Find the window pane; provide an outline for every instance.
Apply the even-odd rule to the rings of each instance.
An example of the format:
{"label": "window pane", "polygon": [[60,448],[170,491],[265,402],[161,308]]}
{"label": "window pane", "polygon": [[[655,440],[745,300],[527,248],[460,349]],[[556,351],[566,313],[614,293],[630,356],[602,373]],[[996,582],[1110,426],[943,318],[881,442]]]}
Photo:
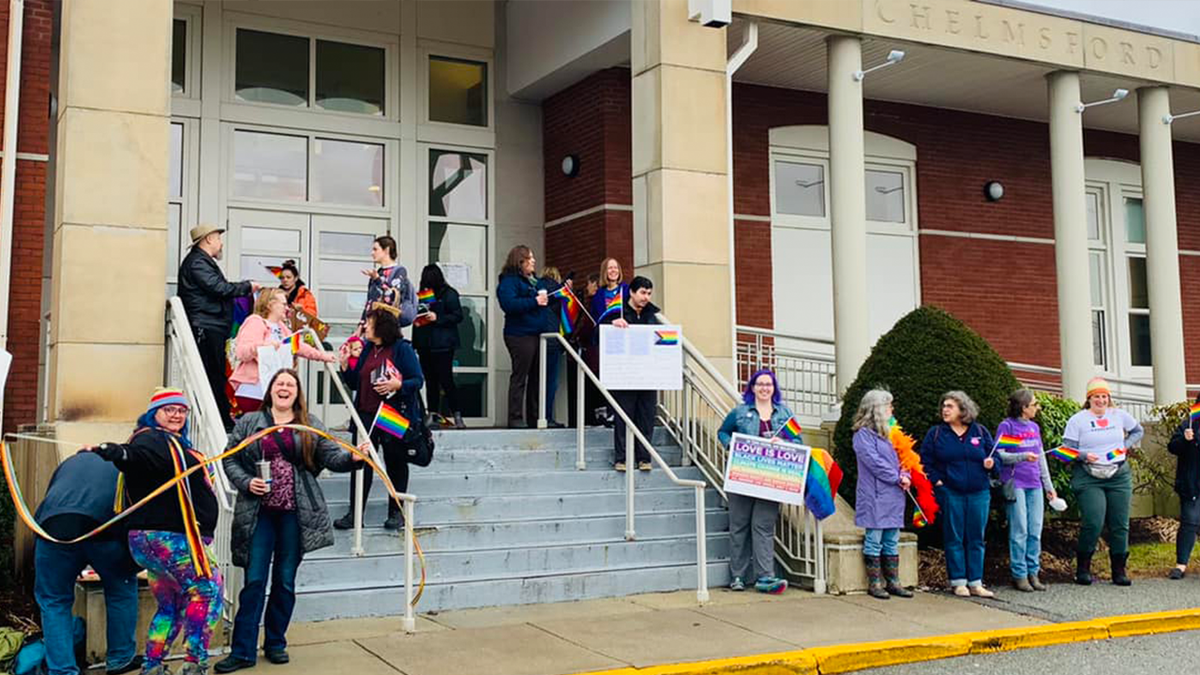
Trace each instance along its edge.
{"label": "window pane", "polygon": [[825,216],[824,188],[824,168],[818,165],[791,162],[775,161],[776,205],[777,212],[783,214],[820,217]]}
{"label": "window pane", "polygon": [[1143,314],[1130,314],[1129,319],[1131,354],[1131,366],[1152,366],[1150,335],[1150,316]]}
{"label": "window pane", "polygon": [[173,24],[172,49],[171,76],[172,88],[173,93],[184,93],[185,87],[187,32],[187,24],[186,20],[174,19]]}
{"label": "window pane", "polygon": [[383,178],[384,151],[382,145],[323,139],[316,139],[314,143],[311,197],[312,201],[369,206],[381,206],[383,202]]}
{"label": "window pane", "polygon": [[177,204],[168,204],[168,219],[167,223],[168,231],[167,256],[166,257],[168,278],[176,278],[178,267],[181,260],[180,253],[181,229],[181,206]]}
{"label": "window pane", "polygon": [[487,64],[483,63],[437,56],[429,56],[429,117],[431,121],[480,126],[488,126]]}
{"label": "window pane", "polygon": [[1143,201],[1139,198],[1124,198],[1126,233],[1128,243],[1144,244],[1146,240],[1143,206]]}
{"label": "window pane", "polygon": [[1107,368],[1107,346],[1105,322],[1105,312],[1102,310],[1092,310],[1092,325],[1094,365]]}
{"label": "window pane", "polygon": [[1086,192],[1086,199],[1087,224],[1088,234],[1088,239],[1092,241],[1101,241],[1101,237],[1099,209],[1099,195],[1093,192]]}
{"label": "window pane", "polygon": [[488,217],[487,192],[487,159],[485,155],[435,150],[430,150],[430,182],[429,211],[431,216],[479,220],[484,220]]}
{"label": "window pane", "polygon": [[903,175],[899,172],[866,170],[866,211],[867,219],[871,221],[905,223],[905,198],[903,184]]}
{"label": "window pane", "polygon": [[459,325],[460,348],[455,352],[455,366],[486,366],[486,324],[485,320],[488,303],[486,297],[478,297],[460,296],[464,319]]}
{"label": "window pane", "polygon": [[448,283],[461,292],[486,290],[487,230],[485,226],[465,225],[431,222],[429,226],[429,261],[440,265]]}
{"label": "window pane", "polygon": [[183,172],[182,164],[183,146],[183,124],[171,123],[170,128],[170,145],[169,186],[168,197],[178,197],[182,196]]}
{"label": "window pane", "polygon": [[356,256],[362,258],[369,263],[369,255],[375,235],[363,234],[328,232],[321,232],[320,237],[320,255]]}
{"label": "window pane", "polygon": [[324,109],[363,114],[380,115],[384,113],[385,72],[385,51],[379,48],[335,42],[316,40],[316,104]]}
{"label": "window pane", "polygon": [[1091,304],[1094,307],[1103,307],[1104,303],[1104,278],[1103,255],[1101,252],[1089,252],[1089,273]]}
{"label": "window pane", "polygon": [[332,286],[348,286],[352,287],[363,286],[366,279],[361,272],[370,265],[359,261],[349,261],[320,259],[319,263],[318,276],[321,288]]}
{"label": "window pane", "polygon": [[237,28],[235,83],[236,95],[239,100],[294,106],[307,106],[309,94],[309,38],[270,33]]}
{"label": "window pane", "polygon": [[487,375],[483,373],[455,373],[454,375],[461,411],[464,417],[484,417],[487,413]]}
{"label": "window pane", "polygon": [[301,246],[301,233],[297,230],[290,229],[255,227],[241,227],[241,249],[247,251],[265,251],[273,253],[290,254],[299,254]]}
{"label": "window pane", "polygon": [[340,319],[358,321],[366,304],[365,283],[363,291],[337,291],[324,289],[320,291],[318,299],[321,318],[328,321]]}
{"label": "window pane", "polygon": [[1146,267],[1146,259],[1138,257],[1128,257],[1129,275],[1130,307],[1137,309],[1149,309]]}
{"label": "window pane", "polygon": [[239,131],[235,133],[233,196],[292,201],[302,201],[306,200],[307,138],[245,131]]}

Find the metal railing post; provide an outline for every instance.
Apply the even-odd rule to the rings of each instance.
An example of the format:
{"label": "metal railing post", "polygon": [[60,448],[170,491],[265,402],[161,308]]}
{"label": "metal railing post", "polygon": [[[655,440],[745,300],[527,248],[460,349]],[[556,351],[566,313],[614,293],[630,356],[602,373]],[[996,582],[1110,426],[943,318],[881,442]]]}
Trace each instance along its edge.
{"label": "metal railing post", "polygon": [[539,388],[537,429],[544,429],[548,426],[546,414],[547,403],[546,399],[547,389],[547,342],[543,334],[539,334],[538,338],[539,360]]}
{"label": "metal railing post", "polygon": [[826,563],[823,545],[823,527],[821,521],[813,516],[816,523],[815,547],[816,567],[814,582],[814,593],[819,594],[823,594],[827,593]]}
{"label": "metal railing post", "polygon": [[698,569],[697,594],[697,602],[704,603],[709,601],[710,597],[708,588],[707,569],[705,487],[698,486],[695,488],[696,506],[697,550]]}
{"label": "metal railing post", "polygon": [[366,497],[363,493],[364,487],[364,477],[365,471],[370,470],[366,466],[355,470],[353,495],[354,501],[352,505],[354,524],[354,540],[351,550],[353,556],[362,557],[365,553],[362,543],[362,529]]}
{"label": "metal railing post", "polygon": [[681,404],[680,406],[682,417],[680,426],[683,439],[681,465],[686,467],[692,465],[692,455],[693,451],[691,442],[692,438],[691,428],[692,424],[691,409],[691,393],[689,389],[689,384],[686,380],[680,392]]}
{"label": "metal railing post", "polygon": [[414,502],[406,499],[402,503],[405,520],[405,568],[404,572],[405,580],[405,612],[403,622],[403,630],[410,634],[415,632],[415,622],[413,602],[414,591],[413,587],[414,577],[413,561],[414,545]]}
{"label": "metal railing post", "polygon": [[[626,524],[625,539],[631,541],[636,538],[634,518],[635,508],[635,498],[634,493],[635,487],[635,473],[637,469],[634,460],[635,456],[634,445],[635,438],[633,433],[632,424],[626,424],[625,439],[626,486],[627,490],[626,501]],[[619,420],[614,423],[623,423]]]}
{"label": "metal railing post", "polygon": [[585,386],[585,378],[582,361],[577,361],[575,365],[577,374],[576,383],[576,415],[577,429],[576,433],[577,447],[577,457],[576,466],[577,470],[586,470],[585,445],[585,412],[586,406],[585,397],[586,393]]}

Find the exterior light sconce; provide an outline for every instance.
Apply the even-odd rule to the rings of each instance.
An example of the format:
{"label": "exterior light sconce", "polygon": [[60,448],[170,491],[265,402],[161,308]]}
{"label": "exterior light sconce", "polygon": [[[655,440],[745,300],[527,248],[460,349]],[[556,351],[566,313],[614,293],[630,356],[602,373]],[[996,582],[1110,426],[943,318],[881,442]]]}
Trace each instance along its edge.
{"label": "exterior light sconce", "polygon": [[854,80],[859,82],[863,81],[866,75],[870,73],[889,66],[895,65],[904,59],[906,54],[903,50],[891,50],[888,55],[884,63],[875,66],[866,70],[860,70],[853,73]]}
{"label": "exterior light sconce", "polygon": [[561,166],[562,173],[569,178],[573,178],[578,175],[580,167],[579,157],[574,154],[568,154],[562,159]]}
{"label": "exterior light sconce", "polygon": [[1163,117],[1163,123],[1170,126],[1174,120],[1193,116],[1200,115],[1200,110],[1174,115],[1168,114]]}
{"label": "exterior light sconce", "polygon": [[984,197],[990,202],[996,202],[1003,198],[1005,190],[1003,184],[997,181],[988,181],[983,187]]}
{"label": "exterior light sconce", "polygon": [[1119,88],[1113,92],[1112,97],[1102,100],[1086,104],[1081,102],[1076,107],[1076,112],[1082,114],[1087,108],[1117,102],[1126,98],[1129,92],[1127,89]]}

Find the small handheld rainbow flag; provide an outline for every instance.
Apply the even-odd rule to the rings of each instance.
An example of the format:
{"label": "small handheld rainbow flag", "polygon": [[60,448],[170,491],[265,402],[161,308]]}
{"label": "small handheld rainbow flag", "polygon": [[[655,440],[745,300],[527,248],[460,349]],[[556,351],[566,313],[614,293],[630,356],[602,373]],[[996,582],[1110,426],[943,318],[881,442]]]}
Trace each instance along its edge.
{"label": "small handheld rainbow flag", "polygon": [[403,438],[410,426],[410,421],[393,408],[386,403],[381,403],[374,420],[371,429],[372,431],[377,428],[398,438]]}
{"label": "small handheld rainbow flag", "polygon": [[1112,462],[1119,460],[1125,460],[1127,453],[1126,449],[1122,448],[1118,448],[1108,452],[1106,456],[1108,461]]}
{"label": "small handheld rainbow flag", "polygon": [[784,425],[782,425],[775,435],[783,438],[788,441],[797,442],[801,441],[802,427],[794,417],[790,417]]}
{"label": "small handheld rainbow flag", "polygon": [[997,440],[995,445],[996,449],[1007,451],[1012,451],[1018,449],[1021,445],[1022,442],[1020,438],[1009,434],[1001,434]]}
{"label": "small handheld rainbow flag", "polygon": [[430,289],[422,289],[417,296],[419,302],[428,305],[436,300],[435,292]]}
{"label": "small handheld rainbow flag", "polygon": [[656,339],[655,344],[665,346],[673,346],[679,344],[679,333],[675,330],[655,330]]}
{"label": "small handheld rainbow flag", "polygon": [[298,353],[303,342],[303,333],[298,331],[299,332],[294,333],[285,340],[285,343],[288,344],[293,355]]}
{"label": "small handheld rainbow flag", "polygon": [[1072,449],[1064,446],[1047,451],[1048,455],[1056,459],[1065,463],[1070,463],[1076,461],[1079,457],[1079,450]]}
{"label": "small handheld rainbow flag", "polygon": [[914,505],[914,512],[912,518],[912,523],[914,528],[922,528],[929,525],[929,521],[916,499],[911,490],[905,490]]}
{"label": "small handheld rainbow flag", "polygon": [[1195,424],[1200,418],[1200,402],[1191,405],[1189,412],[1189,420],[1190,424]]}

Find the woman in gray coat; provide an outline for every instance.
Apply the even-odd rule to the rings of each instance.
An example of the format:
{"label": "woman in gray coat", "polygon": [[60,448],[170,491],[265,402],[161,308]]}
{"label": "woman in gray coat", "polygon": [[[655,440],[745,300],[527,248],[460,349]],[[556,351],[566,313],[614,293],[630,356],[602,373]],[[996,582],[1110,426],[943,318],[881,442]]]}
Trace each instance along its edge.
{"label": "woman in gray coat", "polygon": [[898,544],[905,513],[905,492],[911,485],[909,473],[901,470],[898,456],[889,438],[893,396],[885,390],[875,388],[863,396],[854,419],[853,447],[856,455],[858,469],[855,524],[865,529],[863,554],[869,582],[868,594],[879,599],[887,599],[891,596],[912,597],[912,593],[900,585]]}
{"label": "woman in gray coat", "polygon": [[[777,502],[743,495],[727,494],[729,508],[731,551],[731,590],[744,591],[746,578],[754,578],[756,590],[777,595],[787,589],[787,581],[774,576],[774,535],[779,506]],[[718,431],[718,440],[728,449],[733,433],[774,439],[780,428],[792,418],[792,412],[782,402],[776,379],[772,371],[764,369],[753,374],[747,383],[743,396],[744,402],[729,412]],[[753,551],[753,567],[754,577],[750,577],[752,555]]]}
{"label": "woman in gray coat", "polygon": [[[344,473],[356,469],[361,458],[341,449],[335,442],[309,433],[284,430],[267,436],[222,461],[225,473],[238,492],[231,535],[232,562],[246,571],[234,624],[230,656],[215,665],[215,672],[227,673],[256,665],[258,628],[263,615],[267,581],[270,577],[270,599],[265,606],[263,655],[273,664],[287,663],[286,633],[295,603],[295,577],[303,554],[334,544],[332,525],[317,477],[323,469]],[[271,379],[260,410],[241,417],[228,440],[231,448],[259,431],[280,424],[300,424],[323,430],[322,422],[308,414],[297,371],[284,368]],[[259,475],[258,461],[270,462],[269,482]],[[364,442],[359,449],[366,453],[368,442]]]}

